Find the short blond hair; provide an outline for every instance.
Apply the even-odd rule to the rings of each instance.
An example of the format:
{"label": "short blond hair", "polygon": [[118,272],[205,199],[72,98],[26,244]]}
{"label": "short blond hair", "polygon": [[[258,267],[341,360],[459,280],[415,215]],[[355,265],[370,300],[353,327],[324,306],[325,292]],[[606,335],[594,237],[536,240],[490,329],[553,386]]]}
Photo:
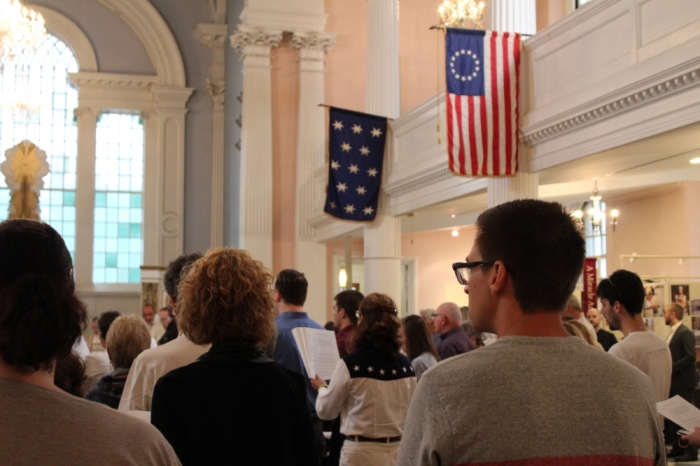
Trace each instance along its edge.
{"label": "short blond hair", "polygon": [[218,248],[208,251],[206,255],[194,263],[189,271],[182,279],[178,289],[179,299],[177,303],[179,328],[193,342],[200,345],[232,341],[249,344],[264,345],[268,343],[274,332],[274,310],[271,292],[273,277],[263,266],[261,262],[254,260],[247,251],[233,248]]}
{"label": "short blond hair", "polygon": [[139,315],[119,315],[112,323],[107,333],[106,340],[111,362],[114,369],[123,368],[129,369],[136,358],[139,354],[150,347],[151,343],[151,338],[149,330],[146,324]]}

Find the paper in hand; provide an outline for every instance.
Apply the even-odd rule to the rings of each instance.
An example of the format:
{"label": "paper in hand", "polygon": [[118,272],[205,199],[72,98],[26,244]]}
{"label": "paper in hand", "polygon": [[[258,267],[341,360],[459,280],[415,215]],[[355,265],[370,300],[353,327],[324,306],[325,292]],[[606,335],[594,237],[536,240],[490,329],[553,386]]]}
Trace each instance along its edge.
{"label": "paper in hand", "polygon": [[306,369],[308,376],[312,379],[317,373],[323,380],[330,380],[336,365],[340,358],[334,332],[326,330],[301,327],[297,327],[292,330],[293,335]]}
{"label": "paper in hand", "polygon": [[662,415],[688,431],[692,432],[696,426],[700,426],[700,411],[693,405],[684,399],[677,395],[669,399],[661,402],[657,402],[657,411]]}

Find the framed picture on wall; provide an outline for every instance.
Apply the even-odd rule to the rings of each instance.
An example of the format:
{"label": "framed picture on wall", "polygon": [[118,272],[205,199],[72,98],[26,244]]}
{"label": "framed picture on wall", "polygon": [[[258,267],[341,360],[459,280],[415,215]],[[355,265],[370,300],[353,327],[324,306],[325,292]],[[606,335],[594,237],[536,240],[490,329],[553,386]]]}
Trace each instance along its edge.
{"label": "framed picture on wall", "polygon": [[644,317],[656,317],[664,315],[664,301],[665,283],[648,281],[644,283],[645,292],[644,313]]}
{"label": "framed picture on wall", "polygon": [[690,297],[688,293],[689,286],[686,284],[684,285],[671,285],[671,298],[673,302],[679,304],[684,308],[686,315],[690,315]]}
{"label": "framed picture on wall", "polygon": [[700,317],[700,299],[693,299],[691,300],[690,301],[690,312],[692,316],[696,316]]}

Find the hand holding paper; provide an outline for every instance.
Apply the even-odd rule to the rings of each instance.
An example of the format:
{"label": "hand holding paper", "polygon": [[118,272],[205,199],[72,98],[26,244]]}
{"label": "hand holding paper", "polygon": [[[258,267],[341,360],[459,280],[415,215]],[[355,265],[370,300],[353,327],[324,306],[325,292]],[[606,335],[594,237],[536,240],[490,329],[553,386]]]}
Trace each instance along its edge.
{"label": "hand holding paper", "polygon": [[657,411],[662,415],[692,433],[696,426],[700,426],[700,410],[684,399],[677,395],[669,399],[658,403],[657,404]]}
{"label": "hand holding paper", "polygon": [[325,330],[302,327],[298,327],[291,330],[302,358],[306,370],[309,377],[317,375],[324,380],[330,380],[336,365],[340,358],[334,332]]}

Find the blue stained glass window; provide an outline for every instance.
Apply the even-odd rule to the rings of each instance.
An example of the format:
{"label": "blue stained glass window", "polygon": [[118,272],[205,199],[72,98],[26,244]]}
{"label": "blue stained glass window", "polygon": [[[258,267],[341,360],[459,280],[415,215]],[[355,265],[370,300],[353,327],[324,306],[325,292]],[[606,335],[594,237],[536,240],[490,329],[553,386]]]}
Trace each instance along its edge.
{"label": "blue stained glass window", "polygon": [[143,126],[138,117],[128,114],[110,112],[102,114],[97,123],[95,177],[95,213],[93,283],[138,283],[140,279],[140,266],[142,262],[142,210],[143,162],[144,151],[143,138]]}
{"label": "blue stained glass window", "polygon": [[[77,129],[73,122],[73,109],[77,107],[77,90],[69,86],[68,73],[78,72],[78,64],[70,48],[56,37],[48,34],[34,54],[21,55],[14,61],[4,63],[0,79],[0,93],[13,98],[17,104],[29,104],[39,109],[33,112],[14,112],[8,107],[0,107],[0,154],[26,139],[37,145],[41,150],[45,151],[51,172],[43,178],[44,186],[40,194],[40,219],[50,224],[63,236],[70,253],[74,256],[75,232],[75,200],[77,153]],[[0,175],[0,220],[7,218],[10,199],[9,191],[4,178]]]}

